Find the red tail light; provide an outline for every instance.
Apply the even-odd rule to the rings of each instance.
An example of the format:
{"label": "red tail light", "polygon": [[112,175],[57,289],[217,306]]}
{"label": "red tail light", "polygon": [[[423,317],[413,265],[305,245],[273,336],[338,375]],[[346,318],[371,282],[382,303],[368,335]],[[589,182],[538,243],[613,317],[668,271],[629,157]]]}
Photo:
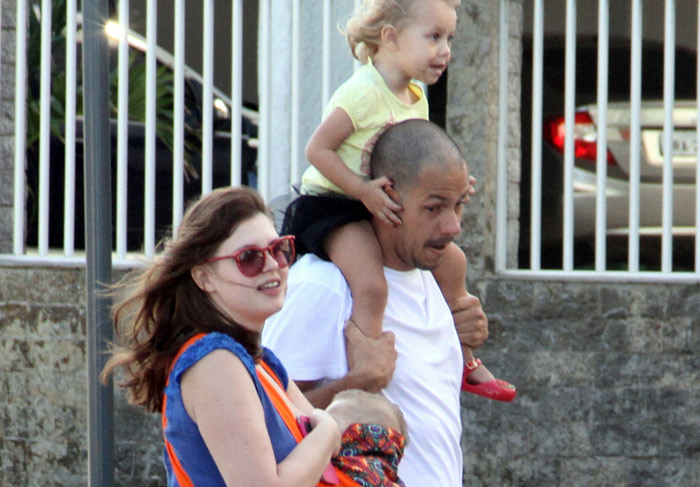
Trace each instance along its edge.
{"label": "red tail light", "polygon": [[[575,112],[574,125],[574,153],[576,158],[585,160],[596,161],[597,155],[597,129],[588,112],[585,111]],[[547,120],[544,125],[544,139],[556,148],[560,153],[564,154],[565,136],[565,118],[562,116]],[[607,161],[609,165],[614,165],[617,163],[609,150],[607,152]]]}

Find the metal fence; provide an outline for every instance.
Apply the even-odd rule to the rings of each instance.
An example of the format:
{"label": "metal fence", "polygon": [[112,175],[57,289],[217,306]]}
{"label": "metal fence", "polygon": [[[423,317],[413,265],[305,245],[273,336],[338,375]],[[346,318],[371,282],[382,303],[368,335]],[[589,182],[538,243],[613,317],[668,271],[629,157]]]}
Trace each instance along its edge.
{"label": "metal fence", "polygon": [[[112,153],[115,220],[115,266],[131,266],[145,255],[150,258],[164,229],[178,226],[187,200],[216,186],[246,184],[256,187],[267,201],[278,195],[301,172],[297,144],[288,163],[270,167],[273,60],[270,55],[273,41],[273,17],[270,0],[221,2],[202,0],[199,5],[181,0],[165,4],[152,0],[121,0],[104,28],[110,41]],[[2,259],[58,265],[82,265],[83,232],[82,171],[83,130],[81,72],[82,20],[76,0],[17,0],[16,5],[14,119],[14,190],[13,251]],[[298,131],[300,106],[299,45],[291,46],[294,93],[289,100],[293,108],[291,128]],[[192,44],[193,7],[202,20],[194,29],[195,41],[201,42],[197,70],[187,65],[185,39]],[[326,101],[330,88],[331,52],[324,47],[320,77]],[[323,36],[329,38],[336,25],[327,2],[323,2]],[[229,83],[217,86],[214,74],[215,56],[217,64],[230,64]],[[259,101],[243,100],[244,73],[255,81]],[[298,2],[293,2],[292,17],[293,35],[299,37],[301,11]],[[244,59],[244,34],[254,32],[254,55]],[[166,50],[160,44],[163,26],[172,34],[172,45]],[[270,182],[282,172],[287,182],[275,185]],[[216,29],[228,36],[227,42],[214,37]],[[220,21],[223,7],[231,23]],[[173,23],[164,24],[162,10]]]}
{"label": "metal fence", "polygon": [[[693,21],[693,45],[688,45],[688,21],[698,17],[697,4],[687,16],[688,2],[665,1],[659,13],[640,0],[611,3],[607,0],[525,1],[522,61],[522,170],[519,235],[508,234],[506,184],[508,162],[508,62],[521,53],[509,51],[509,0],[501,0],[500,34],[499,183],[496,241],[496,271],[540,278],[653,280],[666,279],[697,280],[700,275],[700,254],[695,236],[700,206],[695,189],[700,177],[697,165],[697,21]],[[288,51],[290,96],[282,95],[290,134],[282,150],[273,130],[275,79],[275,15],[270,0],[229,2],[225,49],[217,49],[220,2],[202,0],[198,11],[202,18],[195,34],[201,45],[197,70],[187,65],[185,52],[190,48],[192,3],[178,0],[166,4],[151,0],[121,0],[104,32],[112,39],[112,117],[115,202],[115,266],[130,266],[154,253],[162,228],[179,225],[186,199],[220,185],[245,183],[256,187],[268,201],[279,195],[303,170],[303,111],[309,108],[301,99],[309,68],[304,64],[301,20],[306,11],[297,0],[288,4],[290,22]],[[2,259],[60,265],[81,265],[81,187],[82,130],[80,74],[81,20],[75,0],[17,0],[16,5],[15,80],[15,160],[13,252]],[[339,81],[330,71],[339,58],[331,53],[338,17],[332,8],[351,11],[354,1],[319,3],[320,22],[314,24],[322,55],[314,75],[321,81],[320,108]],[[251,69],[243,38],[254,10],[255,62]],[[163,8],[172,16],[170,49],[160,46]],[[252,70],[255,74],[256,103],[244,103],[243,87]],[[664,17],[663,35],[655,40],[643,35],[647,25]],[[230,68],[226,85],[216,85],[214,67],[224,59]],[[517,264],[507,265],[507,242],[519,239]],[[679,242],[687,242],[681,251],[693,254],[690,264],[680,265]],[[678,20],[676,8],[685,8]]]}
{"label": "metal fence", "polygon": [[[519,268],[514,274],[536,278],[568,278],[602,280],[678,280],[697,281],[700,276],[700,241],[694,237],[700,222],[700,198],[696,191],[700,177],[697,161],[698,65],[698,5],[670,0],[655,5],[639,0],[611,3],[607,0],[552,2],[535,0],[525,3],[524,16],[531,16],[531,29],[523,36],[522,161]],[[501,75],[499,165],[500,196],[505,194],[507,132],[506,127],[508,59],[507,33],[501,37]],[[506,242],[513,236],[506,233],[507,204],[503,195],[498,204],[497,269],[510,274],[515,268],[506,266]],[[655,39],[647,33],[663,19],[663,33]],[[502,8],[501,26],[507,25],[507,8]],[[676,14],[679,7],[684,8],[680,19]]]}

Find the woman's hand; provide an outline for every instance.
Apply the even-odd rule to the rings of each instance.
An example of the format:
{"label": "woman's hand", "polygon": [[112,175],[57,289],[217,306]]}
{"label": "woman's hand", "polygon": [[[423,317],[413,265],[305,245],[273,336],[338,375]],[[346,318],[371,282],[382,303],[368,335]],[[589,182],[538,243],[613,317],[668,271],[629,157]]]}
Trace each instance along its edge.
{"label": "woman's hand", "polygon": [[362,184],[358,196],[367,209],[384,223],[393,226],[397,226],[401,224],[401,220],[396,212],[401,210],[403,206],[392,200],[385,190],[385,187],[389,187],[392,185],[391,180],[384,176],[379,178],[367,181]]}
{"label": "woman's hand", "polygon": [[334,418],[329,413],[322,409],[314,409],[309,417],[311,425],[312,432],[318,428],[323,429],[327,429],[331,432],[330,435],[336,437],[330,440],[336,445],[331,456],[335,456],[340,452],[341,438],[341,433],[338,425]]}

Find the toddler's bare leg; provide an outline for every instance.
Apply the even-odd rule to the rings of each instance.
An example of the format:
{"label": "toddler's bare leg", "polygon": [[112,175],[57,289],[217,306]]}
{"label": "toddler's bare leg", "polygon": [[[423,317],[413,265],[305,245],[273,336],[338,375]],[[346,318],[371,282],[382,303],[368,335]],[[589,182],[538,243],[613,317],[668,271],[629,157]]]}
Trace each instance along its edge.
{"label": "toddler's bare leg", "polygon": [[373,229],[368,221],[360,221],[347,224],[335,230],[328,236],[324,245],[326,251],[331,259],[341,270],[351,290],[353,298],[352,319],[364,334],[373,338],[379,338],[382,333],[383,318],[388,296],[388,289],[383,270],[383,259],[380,247]]}
{"label": "toddler's bare leg", "polygon": [[[444,258],[438,267],[433,270],[433,274],[440,287],[444,297],[449,305],[456,298],[467,294],[466,285],[466,280],[467,264],[466,257],[461,249],[456,244],[451,243],[448,248]],[[483,364],[469,375],[469,382],[482,383],[492,380],[494,377]],[[465,363],[475,360],[471,347],[463,343],[462,348]]]}

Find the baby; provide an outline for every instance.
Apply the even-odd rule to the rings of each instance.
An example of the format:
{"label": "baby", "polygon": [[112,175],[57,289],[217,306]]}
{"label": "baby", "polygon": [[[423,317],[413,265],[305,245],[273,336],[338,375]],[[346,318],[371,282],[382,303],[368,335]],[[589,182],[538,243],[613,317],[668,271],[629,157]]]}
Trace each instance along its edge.
{"label": "baby", "polygon": [[340,392],[325,410],[337,421],[340,431],[344,431],[342,436],[340,454],[332,459],[333,465],[360,485],[376,487],[404,487],[405,485],[398,477],[397,469],[408,440],[406,423],[402,412],[397,406],[382,396],[355,389]]}

